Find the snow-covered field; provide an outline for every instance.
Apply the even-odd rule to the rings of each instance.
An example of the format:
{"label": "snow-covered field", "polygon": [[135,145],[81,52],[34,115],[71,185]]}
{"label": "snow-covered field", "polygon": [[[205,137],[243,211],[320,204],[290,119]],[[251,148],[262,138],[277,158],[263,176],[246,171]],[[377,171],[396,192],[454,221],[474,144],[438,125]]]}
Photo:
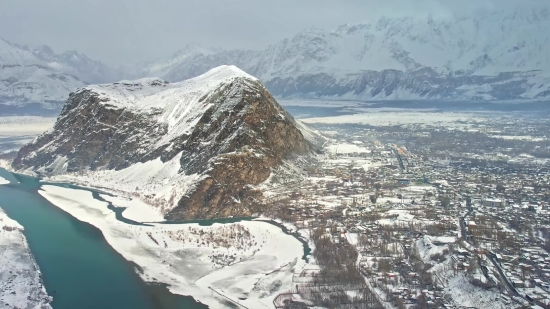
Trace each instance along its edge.
{"label": "snow-covered field", "polygon": [[56,119],[49,117],[25,116],[6,116],[4,117],[0,117],[0,153],[2,153],[19,150],[22,146],[31,141],[38,135],[50,129],[54,124]]}
{"label": "snow-covered field", "polygon": [[51,309],[50,303],[52,299],[48,296],[43,284],[39,270],[30,251],[25,237],[23,234],[23,227],[15,221],[9,218],[0,207],[0,308],[22,308],[45,309]]}
{"label": "snow-covered field", "polygon": [[497,291],[493,290],[485,290],[481,288],[473,286],[464,275],[461,274],[448,280],[448,287],[445,288],[445,292],[451,296],[455,302],[465,307],[491,309],[499,309],[510,308],[509,305],[505,304]]}
{"label": "snow-covered field", "polygon": [[[224,302],[229,301],[250,308],[272,308],[274,298],[280,293],[292,289],[292,275],[296,272],[300,272],[305,263],[301,258],[303,254],[303,246],[297,239],[284,233],[277,227],[268,223],[255,221],[246,221],[230,224],[214,224],[210,226],[200,226],[196,224],[171,224],[153,223],[149,226],[128,225],[117,220],[114,213],[107,208],[107,203],[94,199],[91,192],[48,185],[44,185],[38,193],[58,207],[80,220],[91,224],[99,228],[110,245],[128,260],[134,262],[142,268],[141,278],[150,282],[162,282],[168,284],[171,292],[183,295],[190,295],[211,308],[225,308]],[[142,205],[138,205],[130,217],[134,219],[146,219],[152,214]],[[126,206],[133,202],[116,197],[110,199],[116,206]]]}
{"label": "snow-covered field", "polygon": [[518,136],[502,135],[490,135],[490,137],[502,139],[507,140],[514,140],[533,141],[537,142],[540,141],[546,141],[549,139],[545,137],[535,137],[527,135]]}
{"label": "snow-covered field", "polygon": [[12,137],[17,136],[31,136],[33,137],[48,130],[55,124],[56,118],[50,117],[26,116],[6,116],[4,117],[0,117],[0,136],[8,136]]}
{"label": "snow-covered field", "polygon": [[312,124],[316,123],[327,124],[359,124],[375,126],[408,125],[417,124],[432,125],[438,125],[444,123],[448,124],[455,123],[458,127],[458,122],[467,121],[473,121],[475,120],[482,121],[486,118],[483,114],[479,113],[451,112],[431,112],[421,111],[385,110],[381,111],[376,109],[372,109],[365,113],[361,113],[349,115],[344,115],[328,117],[308,118],[301,120],[305,123]]}
{"label": "snow-covered field", "polygon": [[[377,223],[381,225],[388,225],[392,226],[397,225],[406,225],[410,223],[425,225],[435,224],[432,221],[417,217],[411,214],[409,210],[403,209],[392,209],[384,214],[391,218],[385,218],[377,220]],[[392,198],[378,198],[377,203],[383,202],[390,201],[390,203],[400,203],[402,199]]]}
{"label": "snow-covered field", "polygon": [[107,201],[112,203],[116,207],[122,207],[126,208],[123,212],[123,216],[128,219],[139,222],[157,222],[164,221],[164,218],[158,209],[154,208],[140,200],[136,198],[131,198],[101,194],[100,193],[100,197]]}
{"label": "snow-covered field", "polygon": [[[450,296],[455,303],[463,307],[474,308],[499,309],[510,308],[500,296],[498,289],[485,289],[473,285],[469,280],[465,272],[454,273],[450,255],[450,250],[447,245],[434,245],[431,241],[438,240],[444,242],[452,243],[455,237],[433,237],[425,235],[425,236],[416,241],[416,248],[422,259],[426,263],[434,263],[434,266],[429,270],[437,282],[442,283],[446,294]],[[435,255],[442,255],[446,260],[439,263],[435,263],[430,259]],[[483,277],[480,271],[473,276]]]}
{"label": "snow-covered field", "polygon": [[364,147],[359,146],[354,144],[341,143],[341,144],[330,145],[327,147],[330,153],[335,154],[340,154],[359,153],[370,153],[370,151]]}
{"label": "snow-covered field", "polygon": [[283,99],[279,99],[278,102],[283,106],[289,106],[312,107],[321,107],[325,108],[330,107],[330,108],[339,107],[344,107],[357,106],[360,104],[364,105],[364,102],[353,101],[335,100],[324,100],[320,99],[310,100],[297,99],[291,100]]}

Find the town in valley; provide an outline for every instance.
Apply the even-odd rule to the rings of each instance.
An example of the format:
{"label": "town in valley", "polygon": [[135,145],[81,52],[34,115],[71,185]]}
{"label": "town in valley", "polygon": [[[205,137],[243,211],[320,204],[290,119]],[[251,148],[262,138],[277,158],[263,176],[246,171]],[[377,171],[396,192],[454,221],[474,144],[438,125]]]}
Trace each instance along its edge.
{"label": "town in valley", "polygon": [[300,171],[281,171],[280,178],[272,179],[266,203],[267,215],[293,224],[299,232],[311,242],[314,249],[312,261],[302,272],[294,274],[295,289],[279,296],[275,302],[281,309],[292,302],[334,308],[390,308],[547,308],[550,304],[550,210],[549,119],[534,115],[491,115],[491,121],[486,115],[440,120],[453,113],[434,114],[431,121],[408,121],[406,113],[382,113],[381,117],[394,117],[394,123],[352,124],[328,118],[304,119],[328,138],[323,153],[315,164],[307,165]]}

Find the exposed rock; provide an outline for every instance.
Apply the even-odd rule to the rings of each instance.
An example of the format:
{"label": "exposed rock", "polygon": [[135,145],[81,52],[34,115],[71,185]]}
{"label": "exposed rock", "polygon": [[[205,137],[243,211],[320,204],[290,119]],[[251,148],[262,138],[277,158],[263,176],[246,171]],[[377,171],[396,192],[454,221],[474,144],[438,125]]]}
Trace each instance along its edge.
{"label": "exposed rock", "polygon": [[86,87],[70,95],[53,129],[22,148],[13,163],[15,169],[35,172],[41,175],[56,175],[86,171],[123,170],[136,164],[158,159],[166,163],[181,154],[179,173],[187,175],[196,174],[203,176],[194,186],[177,199],[175,207],[168,207],[167,219],[212,218],[234,216],[247,216],[261,211],[259,201],[263,194],[253,187],[263,182],[270,176],[271,171],[285,160],[296,156],[307,155],[316,150],[315,146],[304,137],[296,122],[274,99],[259,81],[234,67],[224,66],[213,70],[197,78],[173,85],[158,79],[147,79],[131,82]]}

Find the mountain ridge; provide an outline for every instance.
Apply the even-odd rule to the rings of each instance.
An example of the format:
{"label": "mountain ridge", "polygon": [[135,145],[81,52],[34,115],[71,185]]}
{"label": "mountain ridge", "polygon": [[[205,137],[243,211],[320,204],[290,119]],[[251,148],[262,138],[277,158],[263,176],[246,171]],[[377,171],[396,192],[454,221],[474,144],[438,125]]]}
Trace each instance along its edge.
{"label": "mountain ridge", "polygon": [[259,50],[226,50],[219,48],[206,48],[196,44],[188,44],[168,58],[121,69],[110,68],[77,52],[54,53],[48,46],[30,48],[0,40],[0,103],[22,104],[32,102],[50,103],[63,101],[70,92],[89,83],[111,82],[123,78],[137,79],[148,76],[157,76],[172,83],[198,76],[213,68],[223,65],[235,65],[261,81],[275,97],[287,99],[375,100],[546,100],[550,97],[550,57],[544,51],[550,49],[550,11],[546,6],[526,5],[515,9],[478,10],[463,15],[384,17],[364,23],[339,25],[330,31],[311,27]]}
{"label": "mountain ridge", "polygon": [[0,103],[7,104],[13,104],[42,103],[47,106],[59,107],[66,98],[69,93],[89,83],[110,82],[117,79],[117,73],[101,62],[90,59],[85,55],[72,50],[57,55],[49,46],[44,45],[34,48],[12,43],[0,37]]}
{"label": "mountain ridge", "polygon": [[492,12],[481,10],[462,16],[456,15],[450,18],[418,17],[382,18],[370,23],[342,25],[331,31],[310,28],[261,50],[222,50],[197,47],[180,51],[174,58],[160,62],[171,64],[158,71],[158,63],[145,70],[144,75],[159,75],[166,80],[175,81],[197,75],[210,68],[223,64],[234,64],[260,79],[275,96],[285,98],[324,98],[370,100],[401,99],[514,100],[548,98],[550,91],[550,58],[541,51],[550,49],[550,23],[550,10],[530,7],[509,11],[499,10]]}
{"label": "mountain ridge", "polygon": [[269,178],[273,169],[281,165],[283,161],[315,152],[317,147],[303,135],[304,125],[297,126],[296,122],[273,98],[258,80],[233,66],[221,66],[195,78],[174,84],[153,78],[84,87],[71,94],[53,128],[22,148],[12,164],[13,168],[24,173],[37,173],[42,176],[66,176],[89,180],[96,184],[105,181],[104,186],[119,189],[124,188],[129,195],[138,192],[147,202],[159,208],[169,220],[245,216],[261,212],[262,192],[255,187]]}

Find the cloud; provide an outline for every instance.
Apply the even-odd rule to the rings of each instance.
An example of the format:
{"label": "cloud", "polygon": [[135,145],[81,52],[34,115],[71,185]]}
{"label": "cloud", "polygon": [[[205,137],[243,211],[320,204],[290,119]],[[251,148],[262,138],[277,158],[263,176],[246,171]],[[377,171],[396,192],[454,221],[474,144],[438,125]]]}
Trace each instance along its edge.
{"label": "cloud", "polygon": [[130,63],[167,56],[190,42],[227,48],[260,48],[311,26],[327,29],[335,28],[339,24],[375,21],[381,16],[397,17],[430,15],[440,18],[446,18],[455,14],[463,14],[479,8],[494,9],[531,3],[544,3],[537,0],[365,0],[154,0],[3,0],[0,3],[0,37],[22,44],[34,45],[45,44],[52,46],[57,52],[74,49],[111,64]]}

